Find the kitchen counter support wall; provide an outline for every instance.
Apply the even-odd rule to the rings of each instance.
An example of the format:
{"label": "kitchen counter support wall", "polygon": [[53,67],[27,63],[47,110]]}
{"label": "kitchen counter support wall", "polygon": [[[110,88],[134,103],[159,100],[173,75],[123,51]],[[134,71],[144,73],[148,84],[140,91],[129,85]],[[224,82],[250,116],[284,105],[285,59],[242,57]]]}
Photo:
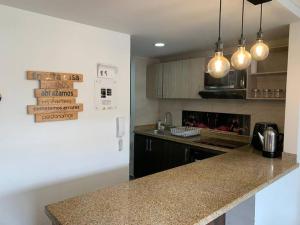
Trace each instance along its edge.
{"label": "kitchen counter support wall", "polygon": [[[266,224],[279,225],[285,224],[292,225],[299,225],[300,217],[300,168],[278,181],[271,186],[262,191],[256,195],[256,212],[255,225],[268,225]],[[285,144],[284,149],[288,152],[298,154],[298,163],[300,158],[300,150],[299,146],[300,134],[299,112],[300,104],[300,94],[299,90],[300,78],[299,74],[300,68],[299,62],[300,54],[300,22],[298,22],[290,25],[289,55],[288,64],[287,85],[286,108],[285,131]]]}

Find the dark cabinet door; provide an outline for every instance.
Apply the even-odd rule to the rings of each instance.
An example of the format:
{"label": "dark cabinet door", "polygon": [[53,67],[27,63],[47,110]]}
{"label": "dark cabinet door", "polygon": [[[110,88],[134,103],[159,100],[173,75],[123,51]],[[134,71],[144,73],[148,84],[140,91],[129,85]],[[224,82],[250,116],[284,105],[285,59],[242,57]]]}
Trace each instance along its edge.
{"label": "dark cabinet door", "polygon": [[163,169],[162,165],[164,165],[163,159],[164,160],[163,154],[164,152],[164,143],[166,142],[160,139],[149,137],[141,135],[135,135],[134,148],[134,172],[135,178],[137,178],[148,175],[158,172],[162,171]]}
{"label": "dark cabinet door", "polygon": [[134,174],[135,178],[141,177],[176,167],[190,163],[191,161],[190,147],[187,145],[179,143],[146,136],[140,135],[135,135],[134,146]]}
{"label": "dark cabinet door", "polygon": [[146,172],[147,165],[145,165],[147,161],[146,160],[146,154],[148,150],[149,142],[148,138],[145,136],[139,135],[135,135],[134,142],[134,174],[135,178],[138,178],[146,175],[147,170]]}
{"label": "dark cabinet door", "polygon": [[225,214],[221,216],[212,222],[206,225],[225,225],[226,223],[226,215]]}
{"label": "dark cabinet door", "polygon": [[190,150],[189,146],[184,144],[173,142],[166,142],[165,153],[164,157],[165,159],[165,169],[168,169],[183,165],[184,165],[190,162]]}
{"label": "dark cabinet door", "polygon": [[147,174],[151,174],[159,172],[164,170],[163,166],[165,162],[164,161],[165,142],[165,141],[160,139],[154,138],[149,138],[149,148],[147,152],[146,159],[148,161],[148,165],[147,165],[149,169]]}

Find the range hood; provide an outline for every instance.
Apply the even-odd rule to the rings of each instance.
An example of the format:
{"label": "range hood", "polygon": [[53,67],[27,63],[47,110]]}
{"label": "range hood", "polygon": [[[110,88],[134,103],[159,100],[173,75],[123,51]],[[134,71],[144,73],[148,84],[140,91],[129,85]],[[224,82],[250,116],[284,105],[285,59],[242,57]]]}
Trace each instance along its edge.
{"label": "range hood", "polygon": [[220,90],[222,89],[218,89],[214,90],[204,90],[199,92],[199,94],[202,98],[211,99],[246,99],[246,90],[244,89],[239,90],[235,89],[226,89]]}

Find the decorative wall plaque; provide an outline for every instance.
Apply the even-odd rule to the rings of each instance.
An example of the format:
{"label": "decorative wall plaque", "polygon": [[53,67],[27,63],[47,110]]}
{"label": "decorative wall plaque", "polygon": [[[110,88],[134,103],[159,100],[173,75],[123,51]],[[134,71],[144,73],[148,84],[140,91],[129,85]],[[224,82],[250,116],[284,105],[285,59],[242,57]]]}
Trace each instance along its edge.
{"label": "decorative wall plaque", "polygon": [[27,80],[39,80],[40,88],[34,90],[34,94],[37,99],[37,105],[28,105],[27,110],[28,114],[35,116],[35,122],[61,121],[66,120],[78,120],[78,112],[83,112],[83,104],[76,103],[76,98],[78,95],[78,90],[73,89],[73,82],[83,82],[83,75],[75,73],[63,73],[49,72],[31,71],[27,71]]}

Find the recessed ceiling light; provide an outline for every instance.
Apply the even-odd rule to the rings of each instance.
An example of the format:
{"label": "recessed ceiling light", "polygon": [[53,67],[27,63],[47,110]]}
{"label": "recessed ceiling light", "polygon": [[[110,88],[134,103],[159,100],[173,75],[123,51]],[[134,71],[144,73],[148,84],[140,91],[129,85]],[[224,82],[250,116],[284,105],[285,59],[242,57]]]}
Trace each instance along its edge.
{"label": "recessed ceiling light", "polygon": [[155,43],[154,46],[157,47],[165,47],[165,43],[159,42],[157,43]]}

